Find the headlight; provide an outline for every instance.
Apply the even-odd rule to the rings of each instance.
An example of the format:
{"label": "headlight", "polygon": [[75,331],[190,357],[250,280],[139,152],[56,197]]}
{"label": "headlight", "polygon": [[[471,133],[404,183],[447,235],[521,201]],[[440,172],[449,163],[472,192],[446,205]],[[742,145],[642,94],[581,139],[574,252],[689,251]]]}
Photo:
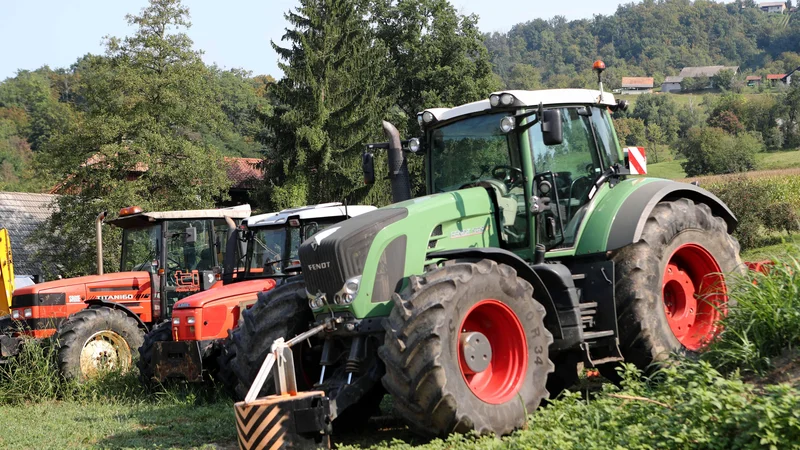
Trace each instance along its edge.
{"label": "headlight", "polygon": [[514,129],[515,127],[515,118],[512,116],[506,116],[501,119],[500,126],[502,132],[504,133],[508,133]]}
{"label": "headlight", "polygon": [[32,317],[32,309],[30,308],[26,308],[23,310],[23,314],[25,318],[29,318]]}
{"label": "headlight", "polygon": [[416,153],[419,152],[421,145],[420,147],[420,142],[418,138],[412,138],[408,141],[408,145],[409,149],[412,153]]}
{"label": "headlight", "polygon": [[187,324],[192,325],[195,323],[195,317],[193,316],[189,316],[187,319]]}
{"label": "headlight", "polygon": [[434,121],[435,117],[434,116],[430,111],[425,111],[422,115],[422,119],[424,123],[428,124]]}
{"label": "headlight", "polygon": [[20,311],[18,310],[13,310],[12,313],[12,319],[14,319],[18,320],[20,317]]}
{"label": "headlight", "polygon": [[492,94],[489,99],[491,107],[496,107],[499,105],[500,99],[499,95],[495,94]]}
{"label": "headlight", "polygon": [[313,310],[319,309],[323,307],[325,304],[325,296],[324,294],[320,294],[313,296],[312,297],[309,293],[309,307]]}
{"label": "headlight", "polygon": [[511,106],[514,102],[515,99],[513,95],[507,93],[500,96],[500,103],[504,106]]}
{"label": "headlight", "polygon": [[180,322],[180,317],[174,317],[172,320],[173,325],[180,325],[181,321]]}
{"label": "headlight", "polygon": [[360,282],[362,277],[361,275],[351,278],[346,281],[343,289],[344,293],[349,294],[355,295],[358,291],[360,286]]}

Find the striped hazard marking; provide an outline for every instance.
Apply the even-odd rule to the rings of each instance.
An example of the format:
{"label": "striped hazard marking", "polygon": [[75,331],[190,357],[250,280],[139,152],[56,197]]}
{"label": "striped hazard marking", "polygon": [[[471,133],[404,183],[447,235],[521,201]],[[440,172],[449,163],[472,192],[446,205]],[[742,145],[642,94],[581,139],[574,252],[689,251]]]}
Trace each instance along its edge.
{"label": "striped hazard marking", "polygon": [[629,169],[632,175],[645,175],[647,172],[647,161],[645,149],[642,147],[626,147],[624,150],[628,157]]}
{"label": "striped hazard marking", "polygon": [[298,434],[293,411],[298,408],[306,408],[301,400],[313,397],[321,397],[325,394],[320,391],[306,391],[294,396],[282,396],[276,395],[259,398],[249,403],[239,402],[234,405],[235,416],[239,446],[240,450],[262,449],[266,450],[295,449],[330,448],[327,436],[312,436]]}

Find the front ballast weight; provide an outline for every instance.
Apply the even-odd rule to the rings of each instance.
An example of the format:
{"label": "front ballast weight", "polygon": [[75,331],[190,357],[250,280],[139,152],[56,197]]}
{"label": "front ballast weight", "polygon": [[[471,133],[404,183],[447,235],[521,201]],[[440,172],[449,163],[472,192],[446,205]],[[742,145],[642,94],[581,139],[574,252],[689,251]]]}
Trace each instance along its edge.
{"label": "front ballast weight", "polygon": [[[234,405],[239,445],[241,449],[329,449],[333,422],[330,400],[323,391],[298,392],[292,347],[341,322],[342,318],[330,318],[323,323],[287,341],[282,338],[277,339],[273,344],[244,400]],[[257,398],[271,370],[275,384],[275,395]]]}

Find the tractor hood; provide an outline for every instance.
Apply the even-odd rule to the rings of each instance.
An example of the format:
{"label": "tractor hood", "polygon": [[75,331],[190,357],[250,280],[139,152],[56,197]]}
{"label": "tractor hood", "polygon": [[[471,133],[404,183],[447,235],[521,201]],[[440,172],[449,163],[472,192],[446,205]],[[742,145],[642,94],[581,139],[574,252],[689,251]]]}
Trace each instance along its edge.
{"label": "tractor hood", "polygon": [[175,305],[175,309],[198,308],[202,308],[208,306],[214,306],[224,303],[229,300],[235,300],[234,302],[237,306],[241,296],[270,290],[275,287],[276,281],[271,278],[264,278],[238,282],[195,294],[182,299]]}
{"label": "tractor hood", "polygon": [[[304,278],[309,296],[318,297],[324,295],[326,303],[337,311],[353,307],[358,317],[373,313],[375,304],[386,304],[406,274],[421,273],[428,251],[472,246],[481,247],[498,246],[493,202],[486,188],[475,187],[444,193],[436,194],[405,201],[364,214],[331,227],[311,237],[300,246],[299,252]],[[345,291],[345,284],[350,280],[360,286],[356,293]]]}
{"label": "tractor hood", "polygon": [[56,305],[70,303],[79,303],[89,299],[118,300],[141,298],[144,292],[149,292],[151,280],[149,272],[141,271],[137,272],[124,272],[71,278],[46,282],[20,288],[14,291],[12,301],[12,307]]}

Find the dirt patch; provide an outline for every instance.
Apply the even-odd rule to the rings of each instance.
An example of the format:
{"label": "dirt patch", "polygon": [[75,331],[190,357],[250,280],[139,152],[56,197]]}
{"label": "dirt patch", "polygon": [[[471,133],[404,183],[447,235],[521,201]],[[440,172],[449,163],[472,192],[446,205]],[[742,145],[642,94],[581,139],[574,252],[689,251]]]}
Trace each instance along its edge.
{"label": "dirt patch", "polygon": [[787,352],[773,360],[774,369],[762,377],[745,377],[745,381],[749,382],[758,386],[763,387],[767,385],[786,383],[796,387],[800,387],[800,352],[796,351]]}

